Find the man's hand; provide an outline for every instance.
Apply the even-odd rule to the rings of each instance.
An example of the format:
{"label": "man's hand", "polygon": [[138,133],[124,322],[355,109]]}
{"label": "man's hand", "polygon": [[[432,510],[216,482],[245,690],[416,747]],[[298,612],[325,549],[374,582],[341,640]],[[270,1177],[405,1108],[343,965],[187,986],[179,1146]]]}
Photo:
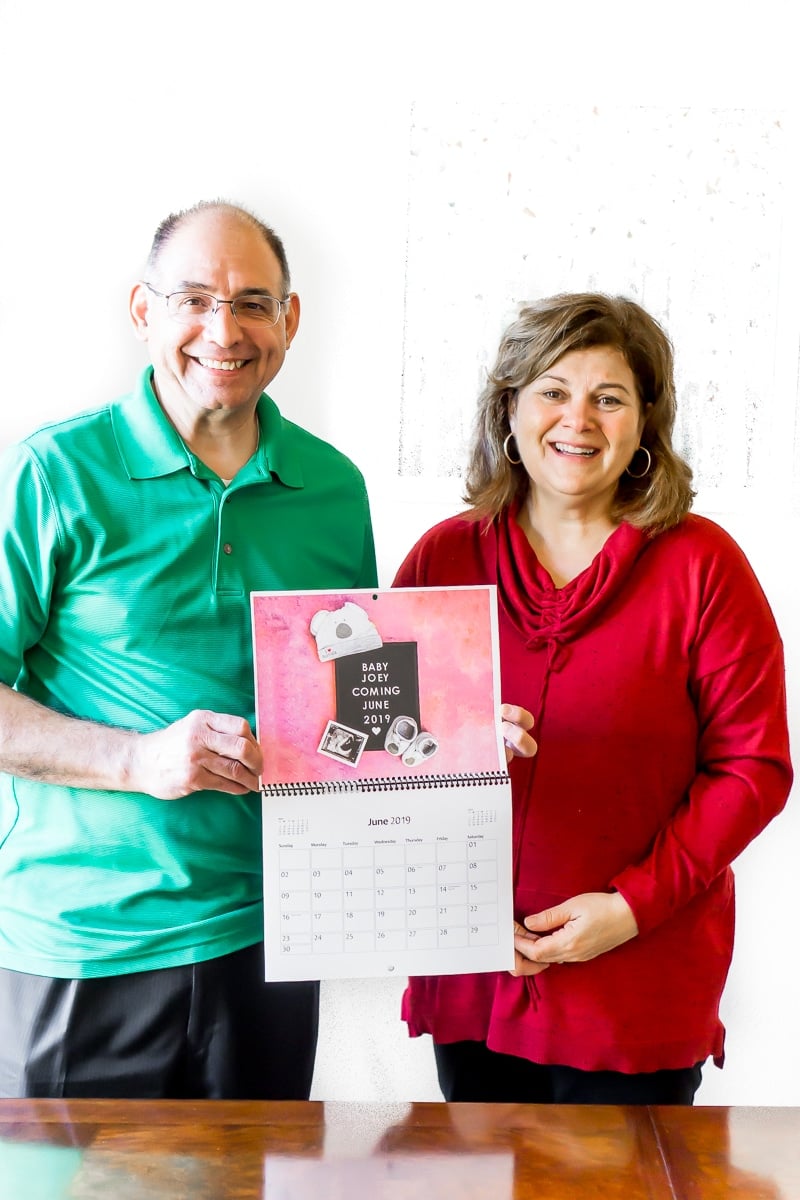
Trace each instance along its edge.
{"label": "man's hand", "polygon": [[586,893],[573,898],[553,908],[525,917],[523,928],[515,924],[515,949],[517,956],[517,968],[512,974],[534,974],[547,965],[588,961],[635,937],[638,932],[635,918],[628,904],[619,893]]}
{"label": "man's hand", "polygon": [[519,706],[508,704],[502,704],[500,711],[506,756],[508,763],[514,756],[531,757],[535,755],[538,748],[536,742],[529,732],[533,728],[534,718],[529,711]]}
{"label": "man's hand", "polygon": [[258,790],[258,776],[262,768],[261,750],[247,722],[237,716],[196,709],[183,718],[161,730],[140,736],[133,741],[128,788],[166,800],[178,798],[206,788],[239,795]]}
{"label": "man's hand", "polygon": [[207,788],[237,795],[257,790],[262,764],[262,753],[247,722],[240,717],[198,709],[161,730],[145,734],[66,716],[46,707],[0,683],[0,771],[50,784],[99,790],[140,792],[161,799],[174,799]]}

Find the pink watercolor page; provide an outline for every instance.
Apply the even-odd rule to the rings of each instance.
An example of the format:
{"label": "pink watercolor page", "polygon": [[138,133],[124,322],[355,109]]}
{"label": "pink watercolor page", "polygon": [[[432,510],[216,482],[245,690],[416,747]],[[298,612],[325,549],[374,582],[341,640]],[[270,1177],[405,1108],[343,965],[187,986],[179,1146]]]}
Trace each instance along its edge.
{"label": "pink watercolor page", "polygon": [[[496,590],[492,585],[471,587],[356,590],[345,592],[261,592],[251,594],[258,737],[264,753],[263,784],[289,784],[421,775],[440,776],[506,770],[498,719],[499,697]],[[432,756],[409,765],[383,747],[370,749],[356,722],[337,730],[335,661],[320,661],[320,654],[331,652],[326,640],[330,629],[343,628],[336,614],[353,614],[355,604],[367,620],[355,629],[357,637],[372,628],[384,645],[395,642],[416,643],[420,735],[430,733],[438,745]],[[374,668],[382,664],[380,647],[353,654],[350,672]],[[346,641],[336,654],[349,653]],[[377,677],[373,670],[365,671],[370,681]],[[310,630],[316,615],[317,637]]]}

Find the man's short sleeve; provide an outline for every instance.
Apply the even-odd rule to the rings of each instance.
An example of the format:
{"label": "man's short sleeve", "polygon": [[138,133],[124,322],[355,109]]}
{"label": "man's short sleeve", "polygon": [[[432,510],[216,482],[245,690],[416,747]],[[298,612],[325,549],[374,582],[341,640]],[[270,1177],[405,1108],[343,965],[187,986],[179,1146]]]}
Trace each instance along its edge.
{"label": "man's short sleeve", "polygon": [[45,474],[30,449],[23,443],[6,450],[0,459],[0,681],[10,686],[16,682],[26,651],[38,641],[47,623],[59,549],[62,542],[60,524]]}

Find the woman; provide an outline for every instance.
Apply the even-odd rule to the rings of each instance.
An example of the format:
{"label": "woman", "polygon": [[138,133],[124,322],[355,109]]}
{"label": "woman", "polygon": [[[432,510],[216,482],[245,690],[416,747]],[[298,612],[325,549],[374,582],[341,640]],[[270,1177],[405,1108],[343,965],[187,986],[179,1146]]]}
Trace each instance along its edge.
{"label": "woman", "polygon": [[466,491],[471,510],[431,528],[406,558],[395,579],[396,586],[498,584],[502,690],[521,707],[510,718],[529,727],[524,709],[534,714],[537,755],[512,760],[516,971],[500,974],[411,979],[402,1007],[411,1035],[432,1033],[443,1094],[449,1100],[691,1104],[709,1054],[722,1066],[725,1034],[717,1011],[732,952],[734,901],[731,862],[784,805],[791,783],[781,642],[769,606],[742,552],[719,526],[690,513],[691,471],[670,446],[675,410],[672,349],[664,331],[641,307],[620,297],[564,294],[523,308],[502,339],[497,360],[481,398]]}

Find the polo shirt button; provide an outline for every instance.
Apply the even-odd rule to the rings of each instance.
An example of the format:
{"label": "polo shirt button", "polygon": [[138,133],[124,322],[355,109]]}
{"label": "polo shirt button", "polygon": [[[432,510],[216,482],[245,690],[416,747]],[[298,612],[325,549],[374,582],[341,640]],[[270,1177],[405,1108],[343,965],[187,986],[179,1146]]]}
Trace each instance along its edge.
{"label": "polo shirt button", "polygon": [[223,546],[223,550],[226,555],[230,555],[234,549],[230,543],[225,543]]}

